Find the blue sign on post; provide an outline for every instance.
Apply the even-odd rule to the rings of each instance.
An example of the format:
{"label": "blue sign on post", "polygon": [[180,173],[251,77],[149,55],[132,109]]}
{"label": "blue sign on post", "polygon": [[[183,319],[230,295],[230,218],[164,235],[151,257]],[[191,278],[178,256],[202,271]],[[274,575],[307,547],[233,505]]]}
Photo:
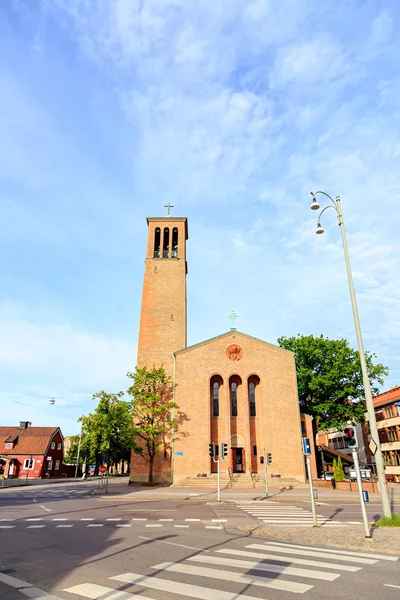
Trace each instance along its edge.
{"label": "blue sign on post", "polygon": [[176,454],[174,455],[179,456],[183,456],[183,452],[182,451],[178,451],[174,453]]}
{"label": "blue sign on post", "polygon": [[302,438],[302,443],[303,455],[311,455],[311,449],[310,438]]}

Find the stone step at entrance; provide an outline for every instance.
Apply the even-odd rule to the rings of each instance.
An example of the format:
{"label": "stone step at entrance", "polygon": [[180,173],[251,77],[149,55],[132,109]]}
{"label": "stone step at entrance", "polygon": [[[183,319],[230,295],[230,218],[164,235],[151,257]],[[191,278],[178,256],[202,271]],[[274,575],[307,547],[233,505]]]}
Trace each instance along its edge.
{"label": "stone step at entrance", "polygon": [[[265,484],[264,483],[263,475],[260,474],[253,476],[246,474],[233,474],[232,478],[226,474],[221,474],[221,489],[238,488],[264,488]],[[173,487],[204,488],[215,488],[217,485],[217,474],[212,474],[205,477],[189,477],[176,482]],[[293,478],[280,478],[268,477],[268,484],[271,488],[296,487],[304,485],[304,482],[301,482]]]}

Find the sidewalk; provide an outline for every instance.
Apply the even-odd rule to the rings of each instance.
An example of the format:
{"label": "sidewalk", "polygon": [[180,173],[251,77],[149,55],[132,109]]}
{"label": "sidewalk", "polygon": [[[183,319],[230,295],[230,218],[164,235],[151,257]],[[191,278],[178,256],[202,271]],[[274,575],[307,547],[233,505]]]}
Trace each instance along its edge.
{"label": "sidewalk", "polygon": [[[217,490],[200,488],[176,488],[165,486],[151,486],[131,485],[115,481],[110,485],[108,494],[103,490],[95,490],[93,495],[113,497],[118,496],[127,500],[151,500],[202,499],[206,501],[217,499]],[[269,488],[269,498],[275,501],[292,503],[301,502],[310,503],[310,489],[298,488]],[[263,490],[255,488],[246,489],[239,488],[237,489],[221,489],[221,500],[231,502],[262,501],[265,497]],[[319,488],[317,502],[332,503],[342,502],[359,503],[359,495],[354,492],[348,492]],[[371,504],[380,503],[380,496],[376,493],[369,495]],[[393,499],[400,501],[400,486],[393,491]]]}
{"label": "sidewalk", "polygon": [[275,527],[271,525],[262,525],[255,528],[248,526],[239,528],[239,531],[248,535],[265,538],[272,540],[296,543],[302,545],[343,548],[354,550],[364,550],[370,552],[376,552],[392,554],[400,557],[400,529],[395,527],[391,528],[381,528],[371,527],[371,531],[372,539],[364,538],[364,531],[361,525],[338,529],[332,528],[313,528],[315,527],[297,529],[286,527]]}

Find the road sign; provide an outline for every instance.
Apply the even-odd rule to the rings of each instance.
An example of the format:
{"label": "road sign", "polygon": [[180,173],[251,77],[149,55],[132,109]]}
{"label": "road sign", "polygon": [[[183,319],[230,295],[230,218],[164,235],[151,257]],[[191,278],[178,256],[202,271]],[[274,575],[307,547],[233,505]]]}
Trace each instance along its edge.
{"label": "road sign", "polygon": [[377,445],[373,439],[372,438],[369,444],[369,449],[370,449],[372,454],[375,455],[375,453],[377,449]]}
{"label": "road sign", "polygon": [[100,473],[104,474],[107,470],[107,467],[103,465],[99,468]]}
{"label": "road sign", "polygon": [[174,453],[176,454],[174,455],[179,456],[183,456],[183,452],[181,451],[179,451]]}
{"label": "road sign", "polygon": [[310,438],[302,438],[302,443],[303,455],[307,456],[311,455],[311,449]]}

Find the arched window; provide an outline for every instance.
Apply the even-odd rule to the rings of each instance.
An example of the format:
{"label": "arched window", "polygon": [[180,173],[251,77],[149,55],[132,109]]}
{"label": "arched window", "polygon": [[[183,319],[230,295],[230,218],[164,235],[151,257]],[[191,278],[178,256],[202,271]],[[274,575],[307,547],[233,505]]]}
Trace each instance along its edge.
{"label": "arched window", "polygon": [[216,380],[213,384],[213,416],[218,418],[219,414],[219,384]]}
{"label": "arched window", "polygon": [[170,244],[169,237],[169,228],[164,228],[163,245],[163,258],[168,258],[169,256],[169,242]]}
{"label": "arched window", "polygon": [[173,229],[172,236],[172,251],[171,256],[174,258],[178,258],[178,230],[175,226]]}
{"label": "arched window", "polygon": [[255,387],[255,383],[251,381],[249,384],[249,396],[250,416],[255,418],[256,414],[256,408]]}
{"label": "arched window", "polygon": [[154,258],[159,258],[160,256],[160,241],[161,233],[160,228],[156,228],[155,230],[154,243]]}
{"label": "arched window", "polygon": [[211,409],[211,413],[213,417],[219,417],[219,408],[220,386],[222,385],[223,381],[221,377],[217,375],[211,378],[210,385],[210,391]]}
{"label": "arched window", "polygon": [[236,417],[238,416],[238,412],[237,391],[237,384],[235,381],[231,381],[230,386],[231,406],[231,415],[232,417]]}

